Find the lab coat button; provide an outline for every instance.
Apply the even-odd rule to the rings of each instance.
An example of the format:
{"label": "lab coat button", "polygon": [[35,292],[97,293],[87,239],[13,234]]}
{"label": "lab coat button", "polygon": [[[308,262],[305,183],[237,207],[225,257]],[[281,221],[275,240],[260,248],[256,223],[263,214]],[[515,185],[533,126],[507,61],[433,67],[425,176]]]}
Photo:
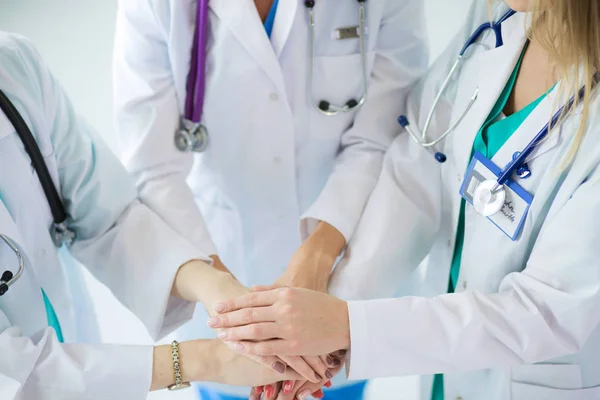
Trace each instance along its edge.
{"label": "lab coat button", "polygon": [[462,180],[462,177],[459,173],[457,176],[458,183],[459,182],[463,181]]}
{"label": "lab coat button", "polygon": [[274,101],[278,100],[279,96],[275,93],[271,93],[270,95],[270,99]]}
{"label": "lab coat button", "polygon": [[466,290],[468,285],[467,286],[467,281],[463,281],[463,284],[462,285],[464,290]]}
{"label": "lab coat button", "polygon": [[447,242],[447,246],[450,247],[451,247],[452,243],[452,241],[450,238]]}

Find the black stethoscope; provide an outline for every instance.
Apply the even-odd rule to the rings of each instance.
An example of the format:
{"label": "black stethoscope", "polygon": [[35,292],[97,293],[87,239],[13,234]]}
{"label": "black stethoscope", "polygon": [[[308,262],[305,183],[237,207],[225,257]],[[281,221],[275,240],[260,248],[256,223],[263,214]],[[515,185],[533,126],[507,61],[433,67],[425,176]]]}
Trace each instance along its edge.
{"label": "black stethoscope", "polygon": [[[68,217],[63,203],[55,186],[40,150],[32,133],[20,114],[16,108],[2,90],[0,90],[0,108],[4,113],[15,129],[24,146],[27,153],[31,159],[32,165],[37,174],[52,214],[53,222],[50,232],[54,245],[58,248],[64,244],[68,246],[72,244],[76,238],[76,232],[68,227],[67,221]],[[4,235],[0,234],[0,238],[16,253],[19,261],[19,269],[15,275],[10,270],[6,270],[0,278],[0,296],[4,295],[13,284],[19,279],[24,269],[24,263],[23,258],[16,244],[10,239]]]}

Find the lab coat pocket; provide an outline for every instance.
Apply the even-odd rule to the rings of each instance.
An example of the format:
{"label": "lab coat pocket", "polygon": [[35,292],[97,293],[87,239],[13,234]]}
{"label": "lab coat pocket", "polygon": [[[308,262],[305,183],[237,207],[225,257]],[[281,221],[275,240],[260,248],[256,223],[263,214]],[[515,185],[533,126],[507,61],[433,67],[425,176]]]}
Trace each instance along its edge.
{"label": "lab coat pocket", "polygon": [[548,400],[573,400],[595,398],[594,396],[590,397],[593,393],[600,394],[600,388],[582,389],[582,381],[581,368],[579,365],[565,364],[535,364],[533,365],[523,365],[512,369],[511,396],[513,400],[547,399]]}
{"label": "lab coat pocket", "polygon": [[559,389],[521,383],[513,382],[511,390],[512,400],[534,400],[538,399],[542,400],[581,400],[600,399],[600,386],[590,388],[578,389]]}
{"label": "lab coat pocket", "polygon": [[[361,107],[355,107],[352,111],[329,116],[322,113],[317,107],[323,101],[336,106],[343,106],[351,100],[358,102],[365,93],[365,81],[363,77],[362,58],[361,53],[341,56],[323,56],[315,57],[312,93],[311,103],[310,126],[311,134],[317,137],[327,139],[339,138],[343,132],[349,128],[357,111]],[[366,68],[367,90],[368,91],[369,78],[375,56],[375,52],[367,52],[366,57]]]}

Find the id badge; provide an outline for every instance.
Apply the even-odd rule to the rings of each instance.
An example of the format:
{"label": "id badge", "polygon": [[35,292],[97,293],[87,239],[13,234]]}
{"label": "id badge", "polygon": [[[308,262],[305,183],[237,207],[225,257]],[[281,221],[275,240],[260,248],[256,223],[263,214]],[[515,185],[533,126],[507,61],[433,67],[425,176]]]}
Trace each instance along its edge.
{"label": "id badge", "polygon": [[[487,218],[513,241],[517,238],[523,226],[533,198],[528,192],[517,183],[510,178],[504,185],[505,194],[506,194],[503,206],[499,211]],[[492,162],[479,152],[475,152],[460,190],[460,195],[472,205],[474,192],[480,184],[488,180],[496,180],[501,174],[502,170]]]}

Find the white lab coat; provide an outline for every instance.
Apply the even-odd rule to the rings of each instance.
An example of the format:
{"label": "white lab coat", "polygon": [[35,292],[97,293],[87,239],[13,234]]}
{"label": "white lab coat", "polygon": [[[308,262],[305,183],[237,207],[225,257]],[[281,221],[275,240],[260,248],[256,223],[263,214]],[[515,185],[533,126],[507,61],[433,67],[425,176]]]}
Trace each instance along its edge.
{"label": "white lab coat", "polygon": [[[135,177],[143,200],[172,226],[210,254],[218,254],[241,282],[247,285],[272,283],[284,272],[292,255],[318,220],[328,221],[349,239],[379,175],[385,151],[400,129],[395,120],[405,101],[406,90],[427,66],[422,0],[367,0],[369,94],[367,102],[360,110],[327,118],[315,109],[309,95],[308,67],[310,58],[308,14],[302,0],[280,1],[270,42],[252,0],[211,1],[207,83],[203,121],[211,135],[207,152],[195,155],[179,152],[174,145],[174,132],[178,129],[185,99],[196,8],[194,0],[124,0],[119,3],[114,64],[116,119],[123,162]],[[340,105],[361,95],[363,83],[358,39],[337,41],[332,38],[335,28],[357,25],[358,2],[317,1],[314,9],[316,22],[315,96]],[[200,316],[189,326],[189,335],[214,335]],[[229,393],[248,394],[230,387]]]}
{"label": "white lab coat", "polygon": [[[169,297],[177,267],[191,259],[205,257],[195,246],[180,237],[155,214],[137,200],[134,183],[117,159],[101,141],[94,138],[92,129],[75,114],[70,103],[31,45],[21,38],[0,32],[0,87],[16,106],[33,133],[70,217],[70,226],[76,230],[79,237],[69,250],[145,324],[153,337],[157,338],[178,327],[192,316],[195,304]],[[0,398],[6,400],[145,399],[150,386],[153,350],[151,346],[87,345],[73,343],[76,333],[74,317],[77,299],[70,298],[65,274],[49,234],[52,217],[38,178],[15,130],[4,114],[0,114],[0,232],[16,242],[25,260],[25,272],[0,300]],[[56,312],[67,344],[60,344],[48,324],[41,289],[48,295]],[[14,253],[3,241],[0,245],[0,265],[16,274],[18,263]]]}
{"label": "white lab coat", "polygon": [[[497,100],[517,62],[526,39],[526,15],[518,13],[503,24],[504,46],[494,50],[493,35],[488,35],[475,54],[467,59],[460,75],[442,101],[431,131],[434,139],[463,108],[478,86],[479,98],[453,133],[437,149],[446,153],[447,161],[441,165],[405,133],[396,139],[385,159],[382,174],[347,250],[347,255],[333,275],[330,288],[333,293],[359,300],[393,295],[398,284],[407,278],[428,252],[430,260],[421,272],[420,297],[349,302],[352,341],[349,374],[354,379],[396,375],[445,373],[445,399],[482,400],[572,400],[600,398],[600,329],[596,328],[600,317],[600,272],[598,216],[600,212],[600,105],[597,94],[591,107],[584,140],[573,166],[563,171],[557,168],[568,151],[580,121],[579,113],[567,120],[539,146],[529,162],[532,177],[518,182],[535,197],[520,236],[513,242],[471,206],[466,206],[464,247],[456,294],[443,294],[447,289],[461,200],[459,192],[469,161],[474,138]],[[490,20],[485,0],[477,3],[464,29],[415,90],[409,102],[409,119],[422,127],[434,97],[465,40],[478,24]],[[560,97],[561,83],[538,107],[491,160],[503,168],[515,152],[523,149],[566,99]],[[502,3],[494,14],[496,19],[508,9]],[[429,385],[422,393],[424,400],[430,397]]]}

